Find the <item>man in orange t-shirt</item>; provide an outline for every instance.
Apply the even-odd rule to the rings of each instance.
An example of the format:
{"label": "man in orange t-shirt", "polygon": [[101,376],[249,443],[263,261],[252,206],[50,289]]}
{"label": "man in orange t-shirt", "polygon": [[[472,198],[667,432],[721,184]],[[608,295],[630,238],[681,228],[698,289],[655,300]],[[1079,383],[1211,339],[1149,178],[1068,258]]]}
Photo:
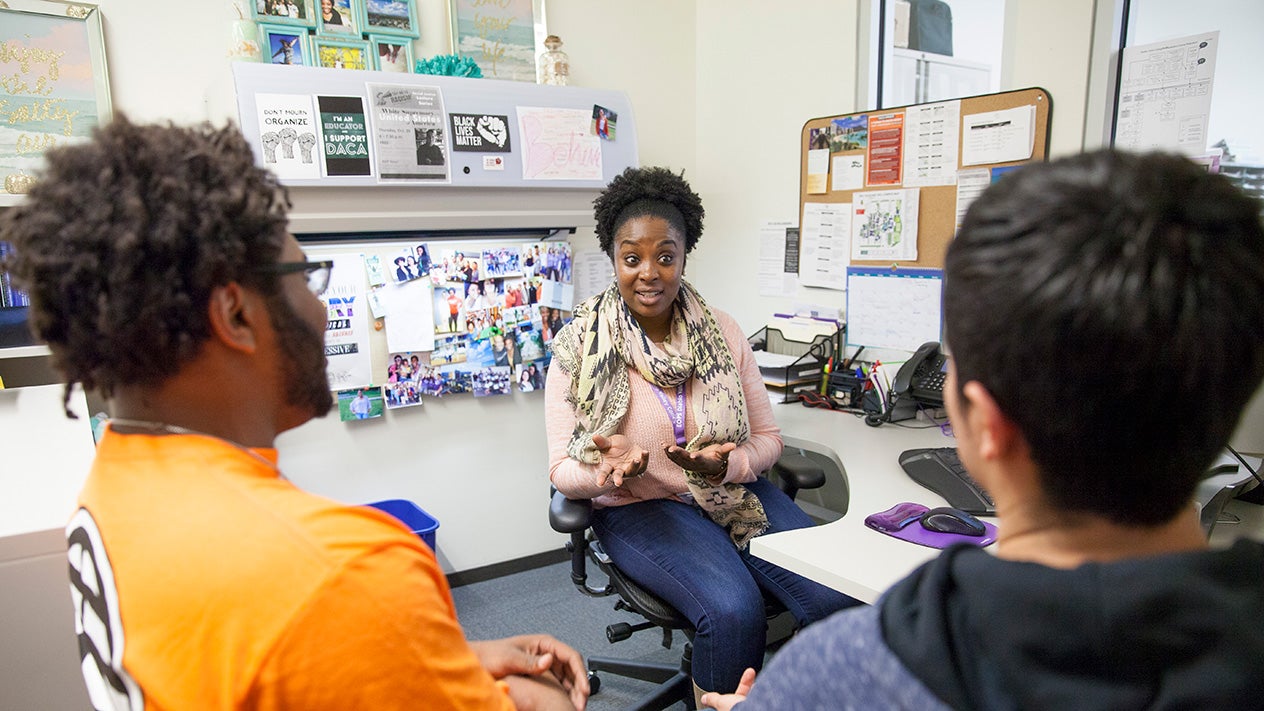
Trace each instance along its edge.
{"label": "man in orange t-shirt", "polygon": [[589,689],[582,660],[573,649],[544,634],[467,643],[434,553],[395,519],[372,509],[347,507],[297,489],[278,472],[275,437],[331,409],[323,345],[327,309],[318,297],[328,283],[330,262],[309,262],[286,227],[287,196],[272,175],[254,165],[251,150],[237,129],[137,126],[120,117],[84,144],[49,151],[47,172],[25,202],[0,216],[0,230],[15,248],[10,270],[32,299],[32,323],[71,388],[77,383],[109,397],[113,416],[66,533],[81,662],[93,708],[422,709],[583,709]]}

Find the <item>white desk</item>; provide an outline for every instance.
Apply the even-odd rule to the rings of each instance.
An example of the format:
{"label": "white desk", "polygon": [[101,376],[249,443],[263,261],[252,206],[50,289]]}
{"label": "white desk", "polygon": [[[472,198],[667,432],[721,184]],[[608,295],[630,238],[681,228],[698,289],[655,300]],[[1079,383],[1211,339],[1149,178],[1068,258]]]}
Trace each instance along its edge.
{"label": "white desk", "polygon": [[[758,537],[751,542],[751,554],[868,603],[875,602],[884,590],[936,554],[936,550],[907,542],[870,530],[863,523],[866,516],[908,500],[932,507],[947,505],[942,498],[911,480],[899,465],[898,454],[910,448],[955,446],[955,439],[944,436],[938,428],[911,429],[889,424],[874,429],[853,415],[787,404],[773,406],[787,448],[796,447],[822,454],[837,463],[846,478],[850,494],[846,515],[836,521],[810,528]],[[906,424],[919,427],[927,423],[910,420]]]}
{"label": "white desk", "polygon": [[[777,405],[773,408],[787,448],[797,447],[823,455],[837,463],[848,483],[850,497],[846,515],[838,520],[815,527],[758,537],[751,541],[751,554],[868,603],[874,603],[886,589],[939,552],[870,530],[863,523],[866,516],[907,500],[933,507],[947,504],[941,497],[917,484],[904,473],[898,462],[898,454],[912,448],[955,446],[955,440],[942,434],[938,428],[910,429],[888,424],[875,428],[865,425],[862,419],[847,414],[808,408],[795,404]],[[1264,507],[1235,500],[1226,504],[1224,511],[1242,519],[1238,524],[1219,523],[1213,530],[1209,541],[1213,547],[1225,547],[1241,536],[1264,541]],[[925,424],[909,420],[911,426]]]}

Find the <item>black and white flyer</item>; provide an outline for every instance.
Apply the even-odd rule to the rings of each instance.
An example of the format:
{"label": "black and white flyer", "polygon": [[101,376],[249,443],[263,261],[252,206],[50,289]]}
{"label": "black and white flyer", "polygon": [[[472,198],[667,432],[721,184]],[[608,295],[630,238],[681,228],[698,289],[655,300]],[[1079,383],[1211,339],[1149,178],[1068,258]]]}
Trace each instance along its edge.
{"label": "black and white flyer", "polygon": [[379,182],[446,181],[450,180],[446,123],[441,90],[437,87],[370,84],[368,90],[372,132],[378,167]]}

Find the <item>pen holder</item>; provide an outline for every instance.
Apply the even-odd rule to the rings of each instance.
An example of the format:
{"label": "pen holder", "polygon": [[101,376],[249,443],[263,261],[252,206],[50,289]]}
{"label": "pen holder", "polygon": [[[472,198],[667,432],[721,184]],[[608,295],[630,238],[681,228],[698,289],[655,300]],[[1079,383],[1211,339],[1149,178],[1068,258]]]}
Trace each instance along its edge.
{"label": "pen holder", "polygon": [[827,393],[839,406],[844,407],[860,408],[866,379],[857,377],[854,373],[846,372],[836,372],[830,374],[829,379]]}

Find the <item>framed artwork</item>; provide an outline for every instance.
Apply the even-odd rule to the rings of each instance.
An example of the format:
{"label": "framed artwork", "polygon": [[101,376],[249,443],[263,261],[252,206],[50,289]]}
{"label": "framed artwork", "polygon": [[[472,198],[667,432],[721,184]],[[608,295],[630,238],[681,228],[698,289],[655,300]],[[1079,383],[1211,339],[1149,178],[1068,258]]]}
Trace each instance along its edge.
{"label": "framed artwork", "polygon": [[415,4],[417,0],[364,0],[363,26],[362,31],[366,33],[398,35],[416,38],[420,36]]}
{"label": "framed artwork", "polygon": [[4,127],[0,132],[0,181],[6,185],[0,192],[23,193],[30,187],[33,173],[42,167],[46,149],[85,141],[95,127],[108,123],[112,116],[100,11],[94,6],[45,1],[22,3],[22,9],[10,9],[6,3],[0,9],[0,73],[5,89],[0,100],[0,114]]}
{"label": "framed artwork", "polygon": [[453,53],[470,58],[478,64],[485,78],[505,79],[533,82],[537,79],[537,57],[544,50],[543,42],[547,34],[544,12],[543,0],[499,0],[493,3],[482,0],[449,0]]}
{"label": "framed artwork", "polygon": [[314,65],[327,68],[367,70],[373,68],[374,64],[369,52],[369,42],[362,40],[344,40],[318,36],[314,40]]}
{"label": "framed artwork", "polygon": [[400,73],[412,73],[414,64],[411,39],[395,36],[389,36],[373,34],[369,36],[370,49],[375,61],[374,68],[381,71]]}
{"label": "framed artwork", "polygon": [[349,36],[359,40],[361,33],[361,0],[316,0],[317,11],[316,16],[318,33],[322,35],[335,36]]}
{"label": "framed artwork", "polygon": [[255,22],[271,24],[299,26],[313,29],[316,25],[316,14],[313,8],[313,0],[253,0],[252,10]]}
{"label": "framed artwork", "polygon": [[262,57],[264,62],[283,65],[302,65],[311,66],[313,62],[309,35],[305,28],[287,25],[260,24],[259,28],[261,37]]}

